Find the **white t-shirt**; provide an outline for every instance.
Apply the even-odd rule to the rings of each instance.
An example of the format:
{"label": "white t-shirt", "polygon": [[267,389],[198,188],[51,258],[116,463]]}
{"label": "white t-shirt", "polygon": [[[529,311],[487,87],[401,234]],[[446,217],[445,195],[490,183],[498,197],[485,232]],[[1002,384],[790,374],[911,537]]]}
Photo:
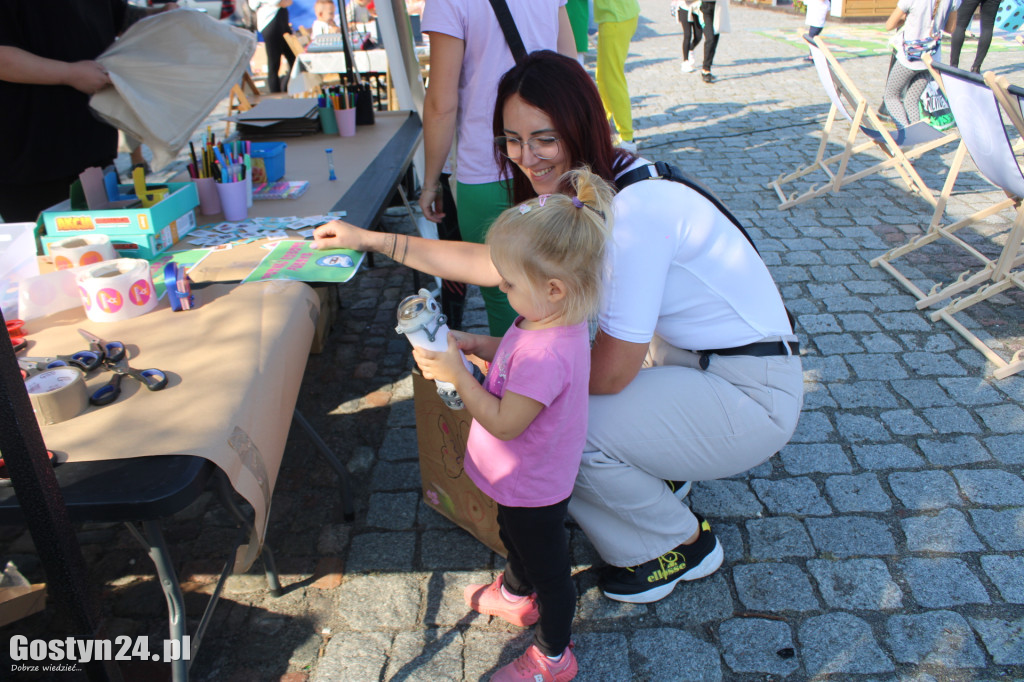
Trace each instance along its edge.
{"label": "white t-shirt", "polygon": [[[514,59],[490,3],[485,0],[430,0],[425,6],[421,23],[422,31],[441,33],[464,41],[465,48],[460,79],[457,119],[457,180],[465,184],[485,184],[501,179],[494,155],[492,121],[497,84],[503,74],[514,66]],[[544,49],[557,50],[560,8],[566,4],[566,0],[519,0],[509,3],[509,9],[527,52]]]}
{"label": "white t-shirt", "polygon": [[[959,5],[960,0],[939,0],[938,7],[933,18],[932,11],[935,6],[935,0],[899,0],[897,7],[908,15],[901,30],[894,36],[893,45],[896,50],[897,60],[906,67],[913,70],[924,70],[928,67],[921,61],[911,61],[907,58],[904,47],[904,40],[919,40],[927,37],[934,32],[940,34],[947,21],[949,13]],[[933,59],[941,60],[941,43],[939,49],[932,54]]]}
{"label": "white t-shirt", "polygon": [[[686,350],[706,350],[741,346],[774,336],[792,335],[782,300],[768,269],[741,231],[700,193],[681,183],[661,180],[643,180],[624,189],[613,198],[613,234],[607,246],[603,298],[598,322],[603,331],[616,339],[634,343],[648,343],[655,333],[672,345]],[[630,169],[649,162],[639,159]]]}
{"label": "white t-shirt", "polygon": [[805,25],[812,27],[824,27],[830,10],[830,0],[809,0],[806,3],[806,8]]}
{"label": "white t-shirt", "polygon": [[336,21],[331,23],[325,22],[318,19],[313,21],[311,29],[311,36],[314,37],[339,32],[339,27]]}

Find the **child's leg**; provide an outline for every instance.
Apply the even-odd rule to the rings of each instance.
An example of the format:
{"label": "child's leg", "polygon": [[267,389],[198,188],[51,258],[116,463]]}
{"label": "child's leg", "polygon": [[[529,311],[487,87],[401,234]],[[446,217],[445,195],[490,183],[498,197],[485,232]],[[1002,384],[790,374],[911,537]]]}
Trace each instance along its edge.
{"label": "child's leg", "polygon": [[517,594],[527,594],[531,589],[536,591],[540,615],[534,634],[534,640],[538,649],[547,656],[559,656],[569,645],[576,598],[575,587],[571,577],[567,533],[564,526],[568,504],[567,499],[553,505],[536,508],[506,507],[499,504],[498,516],[502,539],[509,551],[509,559],[506,565],[505,581],[511,591]]}
{"label": "child's leg", "polygon": [[820,34],[823,30],[823,26],[809,26],[808,31],[808,36],[813,38]]}

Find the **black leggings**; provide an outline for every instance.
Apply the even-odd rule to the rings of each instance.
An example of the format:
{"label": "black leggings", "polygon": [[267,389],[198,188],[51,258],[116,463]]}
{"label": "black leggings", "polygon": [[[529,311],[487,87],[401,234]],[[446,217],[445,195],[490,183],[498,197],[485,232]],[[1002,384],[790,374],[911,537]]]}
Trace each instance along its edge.
{"label": "black leggings", "polygon": [[703,34],[705,44],[704,47],[704,56],[702,68],[703,72],[710,73],[719,38],[719,34],[715,33],[714,28],[714,24],[715,2],[710,2],[702,1],[700,6],[704,21]]}
{"label": "black leggings", "polygon": [[268,88],[271,93],[283,92],[287,88],[288,76],[279,78],[280,63],[283,55],[287,59],[289,75],[296,58],[284,38],[284,34],[290,32],[290,22],[288,8],[281,7],[274,18],[262,31],[266,49],[268,69]]}
{"label": "black leggings", "polygon": [[971,71],[980,73],[982,63],[986,56],[993,36],[994,24],[998,9],[1000,4],[1000,0],[964,0],[957,11],[957,23],[952,35],[950,54],[950,64],[955,67],[959,66],[960,55],[967,29],[976,9],[980,4],[981,34],[979,38],[977,51]]}
{"label": "black leggings", "polygon": [[695,16],[680,8],[677,13],[677,18],[683,29],[682,53],[683,57],[683,61],[688,61],[690,57],[690,53],[700,44],[702,36],[702,30]]}
{"label": "black leggings", "polygon": [[504,584],[512,594],[526,596],[536,591],[540,616],[534,632],[534,642],[540,651],[549,656],[558,656],[569,646],[571,635],[571,627],[575,609],[576,591],[571,575],[567,532],[564,526],[569,498],[553,505],[535,508],[498,506],[499,535],[508,552],[504,576]]}

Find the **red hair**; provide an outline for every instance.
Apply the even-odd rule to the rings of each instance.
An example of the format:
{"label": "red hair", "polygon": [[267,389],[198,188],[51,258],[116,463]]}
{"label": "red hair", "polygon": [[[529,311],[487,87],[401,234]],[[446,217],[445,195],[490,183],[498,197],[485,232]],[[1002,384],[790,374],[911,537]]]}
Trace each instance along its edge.
{"label": "red hair", "polygon": [[[505,73],[498,84],[493,120],[494,136],[504,135],[503,115],[505,103],[516,94],[526,103],[540,110],[550,118],[554,128],[558,132],[562,152],[567,155],[572,169],[588,165],[592,172],[614,186],[615,176],[636,157],[612,145],[609,125],[596,85],[584,69],[576,60],[549,50],[530,53],[524,61]],[[513,179],[512,202],[519,203],[537,195],[529,180],[516,164],[495,150],[495,156],[500,166]]]}

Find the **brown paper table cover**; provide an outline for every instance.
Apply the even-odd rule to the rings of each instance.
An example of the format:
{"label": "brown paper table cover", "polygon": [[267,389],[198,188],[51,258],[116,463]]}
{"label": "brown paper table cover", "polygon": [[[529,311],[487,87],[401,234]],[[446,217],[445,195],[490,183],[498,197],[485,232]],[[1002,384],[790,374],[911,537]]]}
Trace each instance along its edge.
{"label": "brown paper table cover", "polygon": [[[213,284],[195,292],[197,309],[173,313],[165,297],[152,312],[128,320],[103,323],[89,321],[81,308],[30,321],[25,328],[29,336],[29,356],[67,354],[88,348],[88,342],[76,332],[81,327],[106,340],[125,343],[131,366],[137,369],[158,368],[168,374],[168,387],[152,393],[127,376],[121,383],[122,393],[112,405],[90,408],[63,423],[40,427],[46,446],[73,461],[83,461],[174,454],[201,456],[211,461],[226,473],[234,489],[255,508],[255,537],[240,550],[235,570],[248,570],[263,543],[272,495],[319,311],[319,299],[309,286],[301,282],[275,281],[237,285]],[[107,382],[111,373],[98,369],[85,378],[91,392]]]}

